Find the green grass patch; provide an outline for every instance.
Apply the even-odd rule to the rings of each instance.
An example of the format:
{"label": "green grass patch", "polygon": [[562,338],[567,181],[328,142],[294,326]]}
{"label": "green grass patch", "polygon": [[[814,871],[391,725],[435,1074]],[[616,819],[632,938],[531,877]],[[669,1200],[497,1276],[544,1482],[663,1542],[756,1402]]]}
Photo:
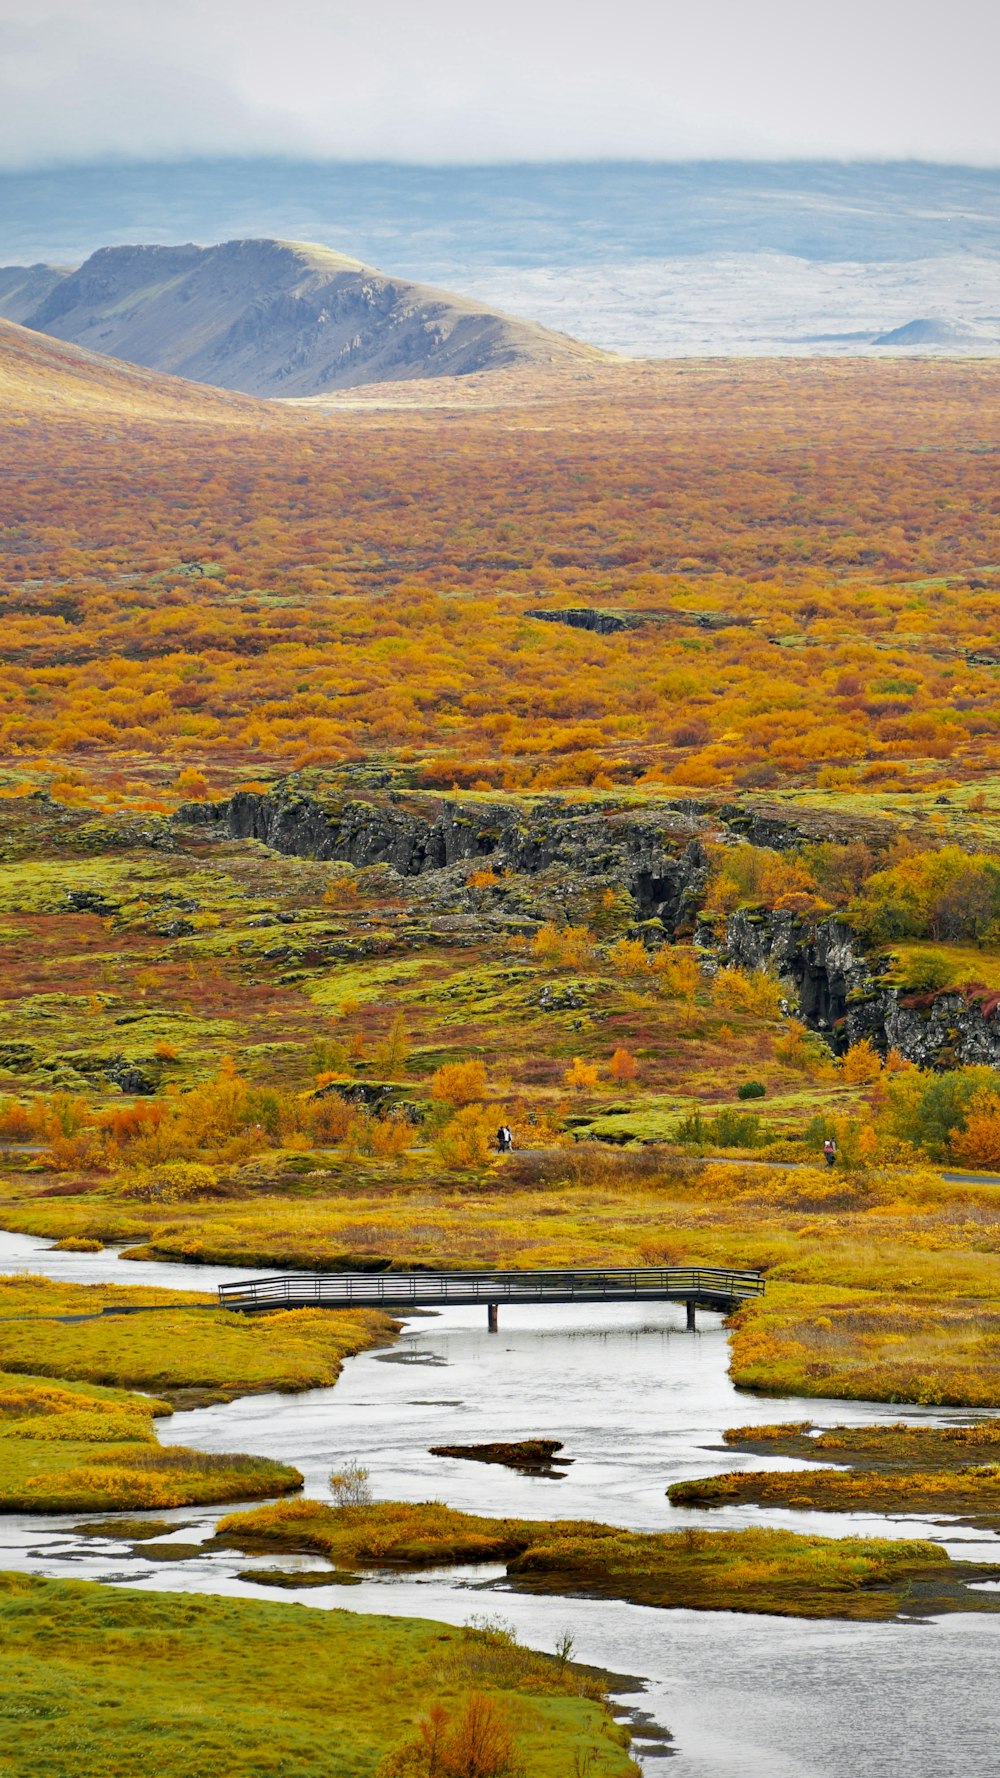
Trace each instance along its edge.
{"label": "green grass patch", "polygon": [[[0,1366],[9,1371],[144,1390],[187,1407],[270,1390],[297,1391],[335,1384],[344,1358],[390,1338],[395,1324],[379,1312],[331,1313],[308,1309],[255,1317],[199,1304],[193,1293],[125,1289],[119,1286],[77,1286],[30,1278],[0,1279]],[[155,1313],[106,1314],[102,1311],[156,1306]],[[84,1320],[60,1321],[59,1316],[93,1316]]]}
{"label": "green grass patch", "polygon": [[437,1703],[457,1715],[471,1692],[485,1693],[509,1722],[523,1764],[534,1778],[558,1778],[583,1768],[597,1778],[624,1778],[635,1769],[599,1697],[579,1696],[579,1672],[512,1646],[496,1650],[483,1635],[418,1620],[313,1610],[284,1602],[255,1602],[147,1592],[3,1574],[0,1578],[0,1769],[54,1778],[129,1778],[153,1765],[161,1778],[280,1774],[282,1778],[373,1778],[389,1750],[413,1737],[429,1708]]}

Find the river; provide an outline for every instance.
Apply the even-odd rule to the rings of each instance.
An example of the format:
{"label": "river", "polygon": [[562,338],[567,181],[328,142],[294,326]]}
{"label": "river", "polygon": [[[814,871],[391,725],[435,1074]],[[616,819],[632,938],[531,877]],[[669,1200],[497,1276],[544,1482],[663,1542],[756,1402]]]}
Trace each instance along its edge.
{"label": "river", "polygon": [[[265,1395],[174,1416],[159,1426],[161,1441],[276,1456],[302,1469],[308,1494],[324,1496],[329,1470],[350,1457],[368,1466],[377,1497],[439,1499],[467,1510],[532,1517],[586,1517],[642,1529],[769,1522],[816,1533],[934,1536],[958,1557],[1000,1560],[997,1539],[926,1519],[766,1512],[742,1506],[704,1513],[671,1508],[664,1491],[673,1479],[767,1461],[738,1458],[720,1444],[724,1427],[780,1419],[811,1419],[818,1424],[899,1419],[968,1420],[968,1413],[793,1398],[761,1399],[736,1392],[728,1378],[726,1336],[719,1317],[699,1313],[699,1333],[686,1333],[681,1308],[621,1305],[501,1308],[500,1332],[490,1336],[480,1308],[410,1318],[396,1347],[350,1359],[337,1386],[296,1396]],[[1000,1616],[969,1614],[904,1624],[816,1623],[742,1614],[660,1611],[620,1603],[521,1596],[508,1592],[499,1567],[381,1578],[288,1596],[237,1576],[274,1560],[208,1552],[173,1561],[136,1555],[127,1544],[80,1538],[72,1530],[79,1517],[5,1516],[0,1522],[0,1567],[158,1588],[295,1600],[305,1607],[379,1611],[464,1623],[472,1615],[502,1615],[533,1646],[551,1649],[564,1628],[574,1635],[576,1657],[645,1680],[644,1692],[626,1699],[674,1732],[673,1755],[637,1744],[645,1771],[681,1778],[911,1778],[994,1778],[1000,1744]],[[238,1269],[122,1262],[111,1249],[95,1255],[60,1254],[34,1238],[0,1233],[0,1267],[88,1283],[109,1280],[202,1289],[252,1274]],[[528,1436],[560,1437],[574,1463],[558,1482],[428,1454],[430,1444]],[[189,1545],[209,1536],[219,1514],[214,1508],[159,1515],[177,1522],[176,1541]]]}

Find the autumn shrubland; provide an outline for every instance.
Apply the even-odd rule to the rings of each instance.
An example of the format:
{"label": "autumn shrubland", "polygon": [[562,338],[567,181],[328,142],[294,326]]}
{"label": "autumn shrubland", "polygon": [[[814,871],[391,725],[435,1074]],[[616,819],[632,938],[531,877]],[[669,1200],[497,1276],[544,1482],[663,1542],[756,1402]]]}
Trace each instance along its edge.
{"label": "autumn shrubland", "polygon": [[[115,385],[112,427],[93,393],[59,393],[62,360],[49,342],[41,383],[17,360],[0,429],[13,447],[0,549],[3,626],[0,792],[0,1221],[74,1246],[125,1242],[132,1256],[303,1268],[712,1263],[762,1268],[768,1294],[732,1320],[732,1372],[743,1388],[998,1407],[997,1187],[941,1173],[1000,1170],[1000,773],[994,609],[1000,574],[993,452],[1000,380],[992,363],[621,366],[535,381],[473,379],[447,403],[284,410],[216,397],[181,413],[129,376]],[[200,1399],[333,1382],[342,1357],[387,1331],[300,1313],[245,1324],[193,1305],[69,1325],[46,1319],[40,1296],[0,1325],[0,1360],[8,1369]],[[837,929],[863,960],[833,1022],[810,1015],[781,960]],[[396,870],[387,847],[327,843],[330,834],[424,834],[445,824],[469,842],[452,859]],[[225,801],[237,791],[302,820],[280,851],[230,828]],[[886,1039],[885,1007],[907,1016],[911,1054]],[[500,1122],[515,1129],[514,1156],[494,1152]],[[863,1031],[847,1024],[858,1005],[883,1010]]]}

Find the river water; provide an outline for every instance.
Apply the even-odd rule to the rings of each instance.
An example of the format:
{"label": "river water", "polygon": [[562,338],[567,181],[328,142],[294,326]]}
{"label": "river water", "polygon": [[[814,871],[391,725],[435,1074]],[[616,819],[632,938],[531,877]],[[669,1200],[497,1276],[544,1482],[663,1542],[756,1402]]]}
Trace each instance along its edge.
{"label": "river water", "polygon": [[[396,1346],[348,1361],[338,1386],[301,1395],[265,1395],[175,1416],[158,1427],[162,1442],[277,1456],[304,1471],[307,1494],[324,1497],[329,1470],[350,1457],[368,1466],[377,1497],[436,1499],[473,1511],[529,1517],[587,1517],[650,1531],[691,1523],[721,1527],[766,1522],[815,1533],[934,1536],[957,1557],[1000,1561],[998,1540],[935,1521],[726,1508],[706,1514],[672,1509],[664,1493],[671,1480],[767,1461],[739,1458],[720,1444],[725,1426],[807,1418],[821,1424],[899,1419],[901,1410],[881,1404],[752,1397],[735,1391],[728,1377],[726,1336],[719,1317],[699,1313],[700,1332],[688,1334],[674,1305],[502,1308],[499,1334],[488,1334],[482,1308],[409,1318]],[[274,1565],[274,1558],[207,1552],[167,1562],[157,1549],[144,1558],[122,1543],[76,1536],[75,1519],[9,1515],[0,1520],[0,1567],[158,1588],[297,1600],[302,1606],[424,1616],[460,1624],[474,1615],[502,1615],[533,1646],[551,1649],[563,1629],[574,1635],[576,1657],[644,1680],[644,1691],[627,1699],[675,1734],[669,1767],[655,1748],[639,1749],[645,1770],[682,1778],[971,1778],[992,1778],[1000,1768],[1000,1616],[969,1614],[904,1624],[815,1623],[744,1614],[662,1611],[611,1602],[521,1596],[507,1591],[501,1567],[369,1579],[289,1596],[237,1576]],[[122,1262],[115,1253],[63,1255],[28,1237],[0,1233],[0,1267],[77,1281],[164,1284],[200,1289],[251,1274],[236,1269]],[[563,1480],[526,1477],[495,1467],[429,1456],[429,1445],[529,1436],[560,1437],[573,1461]],[[211,1535],[218,1511],[195,1509],[160,1515],[178,1523],[175,1541],[189,1546]],[[969,1419],[967,1412],[906,1410],[906,1419]],[[306,1556],[281,1566],[322,1567]]]}

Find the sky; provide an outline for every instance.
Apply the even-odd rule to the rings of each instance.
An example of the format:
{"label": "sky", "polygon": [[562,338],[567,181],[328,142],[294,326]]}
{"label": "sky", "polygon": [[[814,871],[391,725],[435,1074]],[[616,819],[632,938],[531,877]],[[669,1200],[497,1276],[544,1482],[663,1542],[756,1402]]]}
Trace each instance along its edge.
{"label": "sky", "polygon": [[438,162],[614,158],[910,158],[1000,166],[1000,107],[995,98],[1000,62],[1000,5],[990,0],[638,0],[503,0],[491,7],[450,0],[166,0],[0,0],[0,167],[16,168],[86,162],[106,156],[158,159],[233,153]]}

